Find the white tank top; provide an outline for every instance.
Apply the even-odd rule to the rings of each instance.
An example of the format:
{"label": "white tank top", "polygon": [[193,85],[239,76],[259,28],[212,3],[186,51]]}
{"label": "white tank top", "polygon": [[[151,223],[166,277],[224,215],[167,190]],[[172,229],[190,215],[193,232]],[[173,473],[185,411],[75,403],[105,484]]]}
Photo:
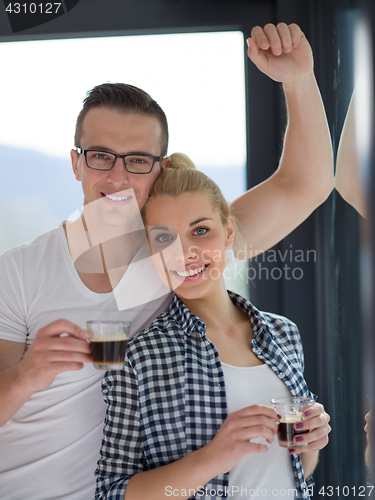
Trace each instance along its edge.
{"label": "white tank top", "polygon": [[[295,498],[296,485],[292,467],[291,458],[286,448],[279,447],[277,435],[270,445],[264,438],[258,438],[251,441],[265,444],[268,448],[268,452],[264,454],[251,454],[244,456],[230,472],[229,477],[229,491],[233,500],[242,500],[246,498],[269,498],[276,499]],[[242,367],[232,366],[222,362],[222,366],[225,379],[228,413],[256,404],[271,406],[270,402],[271,398],[286,397],[291,395],[288,388],[266,364],[252,367]]]}

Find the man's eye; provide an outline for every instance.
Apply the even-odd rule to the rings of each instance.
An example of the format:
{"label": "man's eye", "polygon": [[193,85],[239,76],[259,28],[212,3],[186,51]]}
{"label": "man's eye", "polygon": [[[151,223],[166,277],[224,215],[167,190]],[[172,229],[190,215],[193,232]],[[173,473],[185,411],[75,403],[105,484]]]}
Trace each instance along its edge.
{"label": "man's eye", "polygon": [[195,229],[194,233],[198,235],[198,236],[206,234],[209,230],[208,228],[204,227],[200,227],[196,229]]}
{"label": "man's eye", "polygon": [[156,242],[161,243],[165,243],[169,242],[173,239],[170,235],[166,234],[160,234],[162,235],[158,235],[155,239]]}
{"label": "man's eye", "polygon": [[102,160],[107,159],[107,155],[98,153],[94,155],[94,158],[97,159]]}
{"label": "man's eye", "polygon": [[125,159],[128,163],[139,164],[146,164],[150,163],[151,160],[147,157],[135,156],[129,156]]}

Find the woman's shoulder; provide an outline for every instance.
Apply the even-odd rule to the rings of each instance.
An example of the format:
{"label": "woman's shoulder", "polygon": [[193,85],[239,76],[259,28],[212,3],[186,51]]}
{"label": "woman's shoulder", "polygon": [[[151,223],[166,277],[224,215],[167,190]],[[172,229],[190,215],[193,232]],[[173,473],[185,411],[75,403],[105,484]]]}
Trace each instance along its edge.
{"label": "woman's shoulder", "polygon": [[261,313],[264,317],[272,326],[274,328],[278,331],[282,330],[293,331],[298,331],[298,328],[296,324],[290,319],[284,316],[278,314],[267,312],[262,311]]}
{"label": "woman's shoulder", "polygon": [[229,291],[229,295],[231,299],[235,304],[239,308],[245,312],[253,320],[260,324],[258,326],[270,326],[276,329],[276,330],[287,329],[293,330],[297,329],[297,325],[293,321],[286,317],[278,314],[269,312],[261,311],[254,306],[248,299],[236,293]]}

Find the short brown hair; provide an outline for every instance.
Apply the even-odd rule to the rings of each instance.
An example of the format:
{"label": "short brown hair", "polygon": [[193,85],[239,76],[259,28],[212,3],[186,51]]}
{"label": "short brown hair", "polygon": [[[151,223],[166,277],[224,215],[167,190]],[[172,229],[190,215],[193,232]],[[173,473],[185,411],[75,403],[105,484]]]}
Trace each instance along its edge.
{"label": "short brown hair", "polygon": [[152,99],[150,95],[137,87],[122,83],[105,83],[95,87],[87,93],[83,102],[83,106],[77,118],[74,141],[76,147],[81,147],[80,142],[82,134],[82,127],[84,118],[90,109],[98,107],[107,107],[126,114],[131,113],[155,117],[160,122],[162,133],[161,155],[166,157],[168,146],[168,127],[166,115],[162,109],[156,101]]}

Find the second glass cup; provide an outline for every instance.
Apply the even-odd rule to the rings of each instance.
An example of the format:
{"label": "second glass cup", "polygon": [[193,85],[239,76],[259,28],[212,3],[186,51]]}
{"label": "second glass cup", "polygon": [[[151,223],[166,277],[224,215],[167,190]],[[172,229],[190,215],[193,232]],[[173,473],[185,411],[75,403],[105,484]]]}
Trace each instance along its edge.
{"label": "second glass cup", "polygon": [[307,430],[296,430],[294,427],[295,424],[304,420],[303,415],[306,406],[308,406],[314,403],[316,399],[303,397],[287,397],[272,399],[271,403],[281,418],[278,422],[278,437],[280,446],[291,448],[307,446],[307,443],[294,442],[295,436],[307,433]]}

